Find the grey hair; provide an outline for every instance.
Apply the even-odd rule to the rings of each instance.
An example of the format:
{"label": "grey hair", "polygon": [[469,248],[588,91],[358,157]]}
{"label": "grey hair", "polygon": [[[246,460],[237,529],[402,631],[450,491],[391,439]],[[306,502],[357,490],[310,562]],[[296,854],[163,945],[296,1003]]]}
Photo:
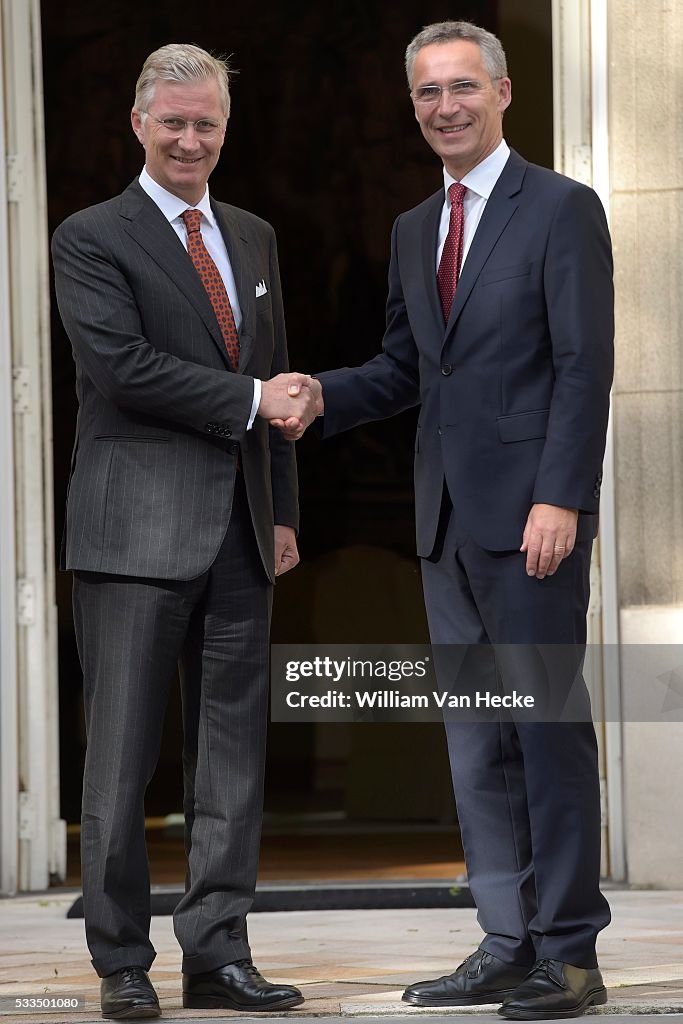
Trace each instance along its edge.
{"label": "grey hair", "polygon": [[153,99],[156,82],[160,80],[172,82],[191,82],[215,79],[218,86],[225,117],[229,118],[230,106],[229,82],[232,71],[226,59],[216,57],[194,44],[171,43],[163,46],[150,54],[146,59],[136,85],[134,108],[140,112],[146,111]]}
{"label": "grey hair", "polygon": [[480,48],[484,64],[491,78],[496,79],[507,77],[507,65],[505,53],[499,39],[492,33],[468,21],[444,21],[425,26],[412,40],[406,49],[405,66],[409,85],[412,89],[413,66],[419,50],[428,45],[450,42],[456,40],[466,40],[476,43]]}

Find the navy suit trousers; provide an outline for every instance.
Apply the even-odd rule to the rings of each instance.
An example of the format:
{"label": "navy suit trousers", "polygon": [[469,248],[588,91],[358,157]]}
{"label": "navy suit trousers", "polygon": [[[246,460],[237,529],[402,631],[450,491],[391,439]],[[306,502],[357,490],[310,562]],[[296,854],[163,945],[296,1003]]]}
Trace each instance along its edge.
{"label": "navy suit trousers", "polygon": [[[481,947],[504,961],[526,965],[546,956],[589,969],[597,965],[595,943],[598,931],[610,922],[609,908],[599,889],[600,853],[600,799],[596,736],[592,721],[516,721],[497,712],[489,722],[446,720],[448,747],[459,821],[470,884],[485,935]],[[456,513],[446,507],[442,520],[439,554],[432,560],[422,560],[422,578],[432,644],[471,645],[477,672],[483,674],[480,689],[495,685],[495,673],[519,672],[519,662],[534,645],[568,645],[581,652],[586,639],[591,542],[580,542],[554,575],[541,580],[526,575],[526,555],[518,551],[490,552],[478,546],[459,526]],[[506,658],[493,660],[493,645],[505,645]],[[581,675],[578,680],[587,707],[588,697]]]}

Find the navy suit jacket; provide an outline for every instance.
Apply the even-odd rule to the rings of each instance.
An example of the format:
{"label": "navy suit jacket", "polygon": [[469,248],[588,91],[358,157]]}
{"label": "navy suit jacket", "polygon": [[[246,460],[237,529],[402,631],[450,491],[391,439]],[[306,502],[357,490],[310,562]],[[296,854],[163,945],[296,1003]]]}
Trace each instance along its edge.
{"label": "navy suit jacket", "polygon": [[324,437],[420,404],[415,450],[415,482],[418,555],[429,558],[435,545],[444,479],[460,521],[477,544],[489,550],[518,550],[531,505],[540,502],[579,509],[578,540],[595,537],[613,367],[613,289],[610,239],[602,204],[593,190],[555,172],[530,164],[513,151],[491,194],[464,263],[448,323],[444,325],[437,289],[435,268],[438,226],[444,199],[443,189],[396,220],[392,233],[386,332],[381,353],[362,366],[320,373],[325,399]]}
{"label": "navy suit jacket", "polygon": [[[294,447],[257,415],[252,430],[246,430],[253,399],[253,378],[267,379],[288,369],[285,329],[275,238],[271,226],[248,212],[211,200],[234,270],[242,315],[239,374],[234,372],[209,298],[184,246],[157,206],[135,180],[120,196],[70,216],[55,232],[52,245],[58,306],[74,351],[79,409],[62,552],[62,568],[177,580],[195,579],[213,563],[230,521],[236,471],[243,473],[253,525],[266,575],[274,579],[274,524],[298,526],[297,480]],[[257,284],[266,282],[266,293],[256,295]]]}

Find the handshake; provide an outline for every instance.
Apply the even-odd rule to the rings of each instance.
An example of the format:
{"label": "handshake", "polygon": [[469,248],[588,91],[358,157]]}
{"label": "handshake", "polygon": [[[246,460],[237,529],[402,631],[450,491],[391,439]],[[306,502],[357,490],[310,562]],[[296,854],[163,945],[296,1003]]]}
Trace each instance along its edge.
{"label": "handshake", "polygon": [[268,420],[271,426],[278,428],[287,440],[298,440],[315,418],[323,413],[324,409],[321,383],[308,375],[297,373],[283,373],[267,381],[262,382],[261,398],[258,410],[258,415]]}

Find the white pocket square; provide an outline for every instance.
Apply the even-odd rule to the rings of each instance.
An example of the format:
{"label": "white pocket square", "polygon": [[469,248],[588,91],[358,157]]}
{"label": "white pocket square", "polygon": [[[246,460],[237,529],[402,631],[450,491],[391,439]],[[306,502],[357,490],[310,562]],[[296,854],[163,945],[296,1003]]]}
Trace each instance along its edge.
{"label": "white pocket square", "polygon": [[255,293],[257,298],[262,296],[266,294],[268,290],[264,278],[256,285],[256,289]]}

